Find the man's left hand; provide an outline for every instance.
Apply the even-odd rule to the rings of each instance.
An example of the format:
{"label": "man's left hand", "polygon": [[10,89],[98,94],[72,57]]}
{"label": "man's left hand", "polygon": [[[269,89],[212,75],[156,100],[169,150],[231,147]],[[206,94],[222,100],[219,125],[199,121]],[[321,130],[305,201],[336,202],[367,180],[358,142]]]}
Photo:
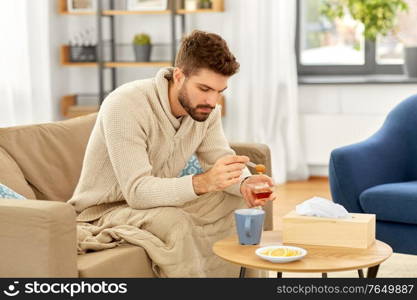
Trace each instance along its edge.
{"label": "man's left hand", "polygon": [[[253,175],[246,179],[241,185],[240,190],[242,195],[245,200],[247,205],[249,208],[257,206],[264,206],[268,201],[272,201],[276,199],[276,194],[274,191],[274,182],[269,176],[261,174],[263,175]],[[255,184],[264,184],[266,187],[265,191],[271,190],[273,192],[266,198],[256,199],[253,186]],[[264,191],[264,189],[261,190]]]}

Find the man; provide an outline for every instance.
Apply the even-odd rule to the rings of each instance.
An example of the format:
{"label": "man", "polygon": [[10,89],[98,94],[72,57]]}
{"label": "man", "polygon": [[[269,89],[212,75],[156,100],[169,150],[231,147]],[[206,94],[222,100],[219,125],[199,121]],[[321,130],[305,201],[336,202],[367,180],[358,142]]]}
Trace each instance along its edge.
{"label": "man", "polygon": [[[227,85],[228,79],[238,71],[239,65],[222,38],[218,35],[195,31],[183,40],[176,59],[175,68],[161,69],[155,78],[140,80],[125,84],[114,91],[103,102],[88,144],[79,182],[70,201],[78,213],[79,252],[113,247],[124,241],[144,247],[153,262],[154,272],[161,277],[169,276],[174,277],[227,276],[232,274],[232,268],[219,260],[211,251],[211,244],[233,232],[233,211],[243,206],[242,194],[248,207],[258,206],[276,198],[273,192],[269,198],[256,201],[249,187],[249,183],[262,182],[273,185],[272,179],[264,175],[251,176],[244,164],[249,161],[247,156],[237,156],[229,146],[222,129],[220,107],[215,104]],[[178,177],[188,160],[195,152],[205,173]]]}

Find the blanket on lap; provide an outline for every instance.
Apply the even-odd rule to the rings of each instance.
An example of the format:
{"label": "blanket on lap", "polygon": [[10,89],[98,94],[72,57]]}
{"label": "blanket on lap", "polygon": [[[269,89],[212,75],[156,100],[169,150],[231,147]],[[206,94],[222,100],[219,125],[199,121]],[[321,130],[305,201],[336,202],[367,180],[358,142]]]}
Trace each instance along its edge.
{"label": "blanket on lap", "polygon": [[99,250],[112,248],[121,243],[128,243],[143,247],[152,261],[153,270],[158,277],[237,277],[239,273],[239,267],[224,261],[216,256],[212,251],[212,245],[217,241],[235,233],[234,210],[245,206],[242,198],[223,192],[207,193],[180,207],[159,207],[141,210],[131,208],[124,201],[99,205],[88,208],[77,216],[77,226],[78,248],[79,255],[89,250]]}

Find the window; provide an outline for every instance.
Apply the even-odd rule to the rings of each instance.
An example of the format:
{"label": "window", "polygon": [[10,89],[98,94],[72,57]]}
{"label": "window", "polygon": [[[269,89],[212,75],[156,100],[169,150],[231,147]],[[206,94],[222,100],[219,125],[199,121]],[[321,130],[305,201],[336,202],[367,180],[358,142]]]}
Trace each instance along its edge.
{"label": "window", "polygon": [[384,65],[396,65],[394,64],[400,65],[404,63],[403,52],[403,44],[399,42],[397,38],[391,35],[380,38],[377,42],[376,47],[376,60],[377,64]]}
{"label": "window", "polygon": [[363,30],[363,25],[347,15],[341,19],[331,21],[320,15],[320,8],[324,0],[297,0],[297,26],[296,45],[298,69],[299,75],[352,75],[381,74],[402,74],[403,54],[402,45],[393,35],[380,38],[375,42],[365,41],[362,34]]}

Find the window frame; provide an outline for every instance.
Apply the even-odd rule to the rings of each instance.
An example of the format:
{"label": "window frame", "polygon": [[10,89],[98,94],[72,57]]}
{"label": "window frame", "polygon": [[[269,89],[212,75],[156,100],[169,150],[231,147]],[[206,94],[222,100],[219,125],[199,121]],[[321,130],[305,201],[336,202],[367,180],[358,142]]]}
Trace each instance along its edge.
{"label": "window frame", "polygon": [[301,32],[301,12],[302,0],[297,0],[296,7],[296,26],[295,43],[296,59],[298,75],[363,75],[389,75],[393,74],[400,75],[404,74],[403,71],[403,64],[377,64],[376,59],[376,42],[365,40],[365,65],[305,65],[301,64],[300,56],[301,56],[300,42]]}

